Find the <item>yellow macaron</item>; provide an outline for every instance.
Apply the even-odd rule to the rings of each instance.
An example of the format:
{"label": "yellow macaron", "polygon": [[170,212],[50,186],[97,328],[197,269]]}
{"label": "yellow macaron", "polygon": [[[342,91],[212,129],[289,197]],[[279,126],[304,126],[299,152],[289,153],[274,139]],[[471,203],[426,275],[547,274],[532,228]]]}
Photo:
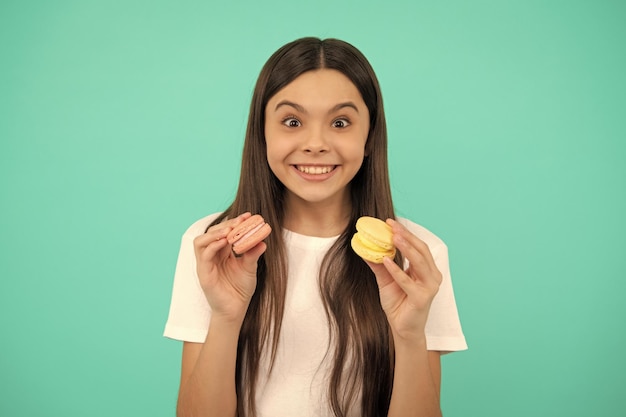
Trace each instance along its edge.
{"label": "yellow macaron", "polygon": [[354,251],[361,257],[367,261],[375,263],[382,263],[384,257],[394,257],[396,250],[392,240],[392,230],[390,226],[383,221],[374,217],[364,216],[357,220],[356,227],[357,231],[351,241],[351,245]]}

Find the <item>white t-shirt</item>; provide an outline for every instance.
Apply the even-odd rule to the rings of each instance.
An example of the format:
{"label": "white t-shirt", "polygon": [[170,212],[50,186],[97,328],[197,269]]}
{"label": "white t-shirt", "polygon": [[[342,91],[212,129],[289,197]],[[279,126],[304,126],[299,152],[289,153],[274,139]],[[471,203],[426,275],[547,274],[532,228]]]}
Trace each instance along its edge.
{"label": "white t-shirt", "polygon": [[[329,417],[333,416],[326,399],[326,379],[331,369],[331,364],[324,360],[328,347],[328,325],[318,287],[318,275],[321,262],[325,254],[338,237],[324,238],[305,236],[283,229],[288,259],[288,280],[284,315],[276,359],[272,373],[268,375],[268,360],[262,358],[256,399],[258,417]],[[210,308],[198,281],[193,245],[194,238],[203,233],[218,214],[213,214],[194,223],[184,234],[176,267],[171,304],[164,336],[183,341],[203,343],[207,335],[210,318]],[[449,269],[447,247],[439,238],[423,227],[400,217],[400,222],[418,237],[427,243],[443,276],[442,284],[432,303],[426,327],[427,346],[429,350],[448,352],[463,350],[467,347],[458,316]],[[354,407],[350,415],[355,417],[360,415],[359,407]]]}

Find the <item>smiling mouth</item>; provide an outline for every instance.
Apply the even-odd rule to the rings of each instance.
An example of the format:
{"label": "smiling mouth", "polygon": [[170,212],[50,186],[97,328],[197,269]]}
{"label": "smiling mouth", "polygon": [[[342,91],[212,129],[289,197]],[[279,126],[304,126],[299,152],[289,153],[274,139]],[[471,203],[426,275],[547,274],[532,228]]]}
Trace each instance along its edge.
{"label": "smiling mouth", "polygon": [[318,175],[330,173],[332,171],[336,168],[336,165],[320,166],[295,165],[295,168],[299,171],[306,174],[314,175]]}

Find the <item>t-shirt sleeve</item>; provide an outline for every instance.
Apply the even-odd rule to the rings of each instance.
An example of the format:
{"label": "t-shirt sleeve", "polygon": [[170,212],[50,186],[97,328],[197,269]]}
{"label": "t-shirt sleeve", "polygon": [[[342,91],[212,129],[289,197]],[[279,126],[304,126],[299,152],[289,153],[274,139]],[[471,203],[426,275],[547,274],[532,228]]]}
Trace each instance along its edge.
{"label": "t-shirt sleeve", "polygon": [[164,336],[173,339],[183,341],[201,343],[205,341],[208,329],[210,316],[210,308],[199,282],[196,267],[196,262],[193,244],[195,238],[204,233],[208,225],[219,215],[215,214],[201,219],[190,226],[183,235],[176,266],[169,313],[164,332]]}
{"label": "t-shirt sleeve", "polygon": [[453,288],[449,264],[448,249],[445,243],[430,231],[421,226],[404,219],[399,219],[409,230],[428,245],[436,264],[442,275],[442,282],[438,292],[432,302],[425,330],[428,350],[447,352],[466,350],[467,345],[460,321]]}

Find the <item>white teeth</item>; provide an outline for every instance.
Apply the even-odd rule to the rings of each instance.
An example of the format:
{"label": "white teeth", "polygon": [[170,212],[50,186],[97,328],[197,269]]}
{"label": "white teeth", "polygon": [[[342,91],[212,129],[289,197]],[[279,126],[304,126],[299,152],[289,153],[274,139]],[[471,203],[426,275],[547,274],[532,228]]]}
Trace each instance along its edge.
{"label": "white teeth", "polygon": [[312,174],[316,175],[329,173],[329,172],[333,170],[333,166],[302,166],[298,165],[297,168],[300,171],[307,174]]}

